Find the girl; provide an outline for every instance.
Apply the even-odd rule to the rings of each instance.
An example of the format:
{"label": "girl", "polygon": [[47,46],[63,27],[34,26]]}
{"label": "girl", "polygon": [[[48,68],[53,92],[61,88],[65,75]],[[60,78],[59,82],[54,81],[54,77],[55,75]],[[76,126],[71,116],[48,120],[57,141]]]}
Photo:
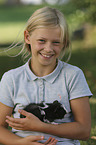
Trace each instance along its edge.
{"label": "girl", "polygon": [[[24,37],[25,41],[24,46],[29,52],[32,56],[26,64],[16,69],[11,70],[5,73],[2,78],[0,85],[0,120],[0,142],[4,144],[16,145],[21,144],[25,145],[31,144],[26,136],[35,135],[44,136],[44,141],[48,140],[50,136],[57,139],[58,141],[57,145],[80,145],[79,140],[86,140],[89,138],[91,127],[91,116],[89,104],[89,98],[92,94],[88,86],[83,73],[79,68],[66,63],[59,60],[59,57],[63,55],[70,44],[69,39],[68,29],[66,21],[62,13],[56,9],[45,7],[40,9],[33,13],[33,14],[28,21],[27,26],[24,32]],[[61,113],[57,114],[58,119],[54,118],[54,123],[46,122],[46,114],[43,114],[45,118],[45,122],[41,121],[38,117],[26,111],[22,110],[25,106],[31,103],[39,104],[42,102],[46,104],[50,104],[52,105],[54,101],[59,103],[61,108],[56,108],[54,114],[56,114],[56,110]],[[7,124],[12,127],[12,131],[15,135],[11,133],[5,128]],[[15,105],[14,114],[14,118],[10,117],[12,114],[12,110]],[[26,118],[20,118],[20,114],[26,116]],[[63,109],[63,117],[60,116],[62,111],[60,110]],[[49,117],[52,112],[53,110],[49,112]],[[5,138],[5,136],[7,140],[9,139],[7,144]],[[13,140],[17,140],[17,144]],[[20,137],[23,137],[23,139],[20,140]],[[42,109],[46,109],[46,106]],[[40,141],[43,143],[43,140]]]}

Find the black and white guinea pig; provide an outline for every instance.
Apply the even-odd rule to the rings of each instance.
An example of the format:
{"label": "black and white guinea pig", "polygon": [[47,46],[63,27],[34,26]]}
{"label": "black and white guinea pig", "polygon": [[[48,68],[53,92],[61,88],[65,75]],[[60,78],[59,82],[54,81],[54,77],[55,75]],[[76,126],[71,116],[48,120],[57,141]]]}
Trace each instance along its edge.
{"label": "black and white guinea pig", "polygon": [[[31,103],[24,108],[22,109],[33,114],[38,117],[41,121],[46,122],[52,122],[57,119],[63,119],[65,114],[66,114],[66,112],[64,108],[61,103],[60,104],[57,100],[52,103],[45,103],[43,102],[39,104]],[[25,116],[21,114],[20,113],[20,118],[24,118]]]}

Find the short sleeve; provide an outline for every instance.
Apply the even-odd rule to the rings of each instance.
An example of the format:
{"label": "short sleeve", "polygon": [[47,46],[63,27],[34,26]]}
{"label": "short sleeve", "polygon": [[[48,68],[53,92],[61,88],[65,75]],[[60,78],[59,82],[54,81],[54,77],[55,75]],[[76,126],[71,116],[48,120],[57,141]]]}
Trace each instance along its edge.
{"label": "short sleeve", "polygon": [[84,74],[81,69],[78,69],[78,70],[74,72],[74,74],[71,78],[69,84],[69,100],[75,99],[81,97],[89,96],[90,98],[92,95],[92,94],[90,90],[85,77]]}
{"label": "short sleeve", "polygon": [[14,95],[13,87],[12,78],[9,73],[5,73],[2,78],[0,84],[0,102],[10,107],[13,107],[14,106],[13,99],[13,93]]}

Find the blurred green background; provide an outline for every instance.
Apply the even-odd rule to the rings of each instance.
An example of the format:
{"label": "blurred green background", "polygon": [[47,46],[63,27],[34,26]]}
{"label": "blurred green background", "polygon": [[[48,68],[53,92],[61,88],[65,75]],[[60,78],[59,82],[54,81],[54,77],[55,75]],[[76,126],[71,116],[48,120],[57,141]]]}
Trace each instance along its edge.
{"label": "blurred green background", "polygon": [[5,53],[4,51],[5,49],[7,50],[10,45],[14,42],[15,43],[23,39],[23,31],[25,27],[26,23],[26,22],[33,12],[37,9],[41,7],[49,5],[50,7],[54,7],[58,9],[62,12],[63,12],[67,20],[69,27],[70,34],[70,38],[72,43],[72,55],[70,60],[69,63],[77,66],[81,68],[83,71],[86,77],[89,86],[93,94],[93,96],[90,100],[91,111],[92,117],[92,128],[90,138],[88,141],[81,141],[81,145],[96,145],[96,140],[91,138],[92,136],[96,136],[96,96],[95,98],[96,92],[96,7],[96,0],[69,0],[69,1],[65,3],[60,5],[60,0],[54,5],[50,5],[46,3],[47,2],[43,0],[41,5],[32,5],[34,4],[25,5],[18,0],[14,0],[14,2],[11,0],[0,0],[0,80],[3,74],[3,73],[13,68],[15,68],[24,64],[21,55],[20,55],[16,57],[10,57],[7,55],[15,55],[19,53],[20,52],[20,48],[16,47],[9,51]]}

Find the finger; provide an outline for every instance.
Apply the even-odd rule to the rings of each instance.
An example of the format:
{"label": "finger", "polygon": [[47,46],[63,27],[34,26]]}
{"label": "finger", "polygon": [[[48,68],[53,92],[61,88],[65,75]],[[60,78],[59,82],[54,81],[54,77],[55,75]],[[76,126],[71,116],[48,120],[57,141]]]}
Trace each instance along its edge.
{"label": "finger", "polygon": [[55,144],[59,141],[54,138],[51,137],[43,144],[48,145],[57,145]]}
{"label": "finger", "polygon": [[52,139],[52,137],[48,137],[50,138],[43,144],[48,144]]}
{"label": "finger", "polygon": [[55,144],[59,141],[57,140],[55,140],[54,143]]}
{"label": "finger", "polygon": [[18,112],[23,115],[27,117],[31,116],[30,115],[30,113],[24,110],[19,109]]}
{"label": "finger", "polygon": [[17,118],[15,119],[11,117],[7,116],[6,119],[7,117],[6,122],[10,125],[8,126],[15,127],[22,127],[23,125],[23,124],[20,119]]}
{"label": "finger", "polygon": [[12,126],[13,125],[9,125],[10,127],[16,129],[17,130],[21,130],[25,131],[24,128]]}
{"label": "finger", "polygon": [[26,138],[30,140],[31,141],[37,141],[45,139],[44,138],[44,136],[27,136]]}
{"label": "finger", "polygon": [[7,120],[6,121],[10,127],[11,127],[17,130],[24,130],[23,125],[22,124],[18,124],[11,122]]}
{"label": "finger", "polygon": [[59,141],[57,140],[54,138],[53,138],[50,143],[50,145],[54,145]]}
{"label": "finger", "polygon": [[36,142],[32,142],[32,144],[30,145],[45,145],[42,143]]}
{"label": "finger", "polygon": [[6,116],[7,120],[11,122],[21,124],[23,120],[23,117],[22,119],[20,118],[15,118],[8,116]]}
{"label": "finger", "polygon": [[50,141],[50,143],[52,143],[57,139],[54,138],[53,137]]}
{"label": "finger", "polygon": [[8,120],[5,121],[9,124],[10,127],[15,128],[15,129],[20,128],[19,130],[21,130],[23,127],[23,125],[21,124],[14,123]]}

